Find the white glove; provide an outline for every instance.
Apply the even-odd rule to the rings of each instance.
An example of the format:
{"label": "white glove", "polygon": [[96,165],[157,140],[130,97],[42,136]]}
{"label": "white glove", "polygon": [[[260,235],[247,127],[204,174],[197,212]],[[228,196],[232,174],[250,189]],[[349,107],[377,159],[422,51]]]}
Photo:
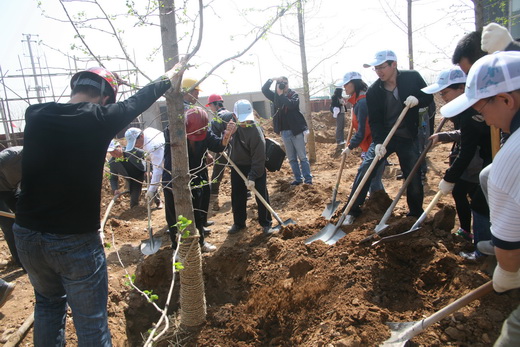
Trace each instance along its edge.
{"label": "white glove", "polygon": [[151,200],[153,199],[155,195],[155,191],[153,191],[153,190],[149,188],[146,193],[146,196],[147,200]]}
{"label": "white glove", "polygon": [[348,146],[342,151],[342,153],[340,154],[348,156],[350,154],[351,150]]}
{"label": "white glove", "polygon": [[333,110],[333,118],[337,118],[337,117],[340,112],[340,108],[338,107],[334,107]]}
{"label": "white glove", "polygon": [[375,147],[375,155],[379,157],[379,159],[383,158],[387,152],[385,146],[384,146],[381,144],[377,144]]}
{"label": "white glove", "polygon": [[309,134],[310,134],[310,131],[309,130],[305,130],[303,133],[304,139],[304,143],[307,143]]}
{"label": "white glove", "polygon": [[441,192],[445,195],[446,195],[452,192],[454,188],[455,183],[446,182],[443,178],[440,182],[438,187]]}
{"label": "white glove", "polygon": [[251,180],[248,180],[246,184],[246,188],[249,190],[253,190],[251,189],[255,187],[255,181]]}
{"label": "white glove", "polygon": [[507,271],[501,268],[498,263],[493,274],[493,287],[496,292],[500,293],[516,288],[520,287],[520,271],[514,272]]}
{"label": "white glove", "polygon": [[418,99],[414,96],[411,95],[407,97],[407,98],[404,102],[404,104],[410,108],[417,106],[419,102],[418,103]]}
{"label": "white glove", "polygon": [[481,49],[486,52],[491,53],[504,50],[513,40],[513,39],[508,30],[504,27],[496,23],[490,23],[483,28],[481,39]]}

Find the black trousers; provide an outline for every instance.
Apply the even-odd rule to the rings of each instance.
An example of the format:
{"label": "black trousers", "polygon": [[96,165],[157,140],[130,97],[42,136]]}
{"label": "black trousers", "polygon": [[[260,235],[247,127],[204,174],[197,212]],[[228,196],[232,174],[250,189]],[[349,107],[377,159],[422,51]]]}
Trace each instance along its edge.
{"label": "black trousers", "polygon": [[[20,266],[22,266],[18,256],[12,228],[15,220],[9,217],[0,216],[0,226],[4,235],[4,237],[12,256],[16,263]],[[17,192],[3,191],[5,192],[0,192],[0,211],[15,213],[16,211]]]}
{"label": "black trousers", "polygon": [[[245,226],[247,217],[247,189],[244,181],[233,167],[231,173],[231,180],[232,192],[231,199],[234,223],[239,226]],[[271,226],[272,220],[271,214],[268,210],[258,198],[255,198],[258,206],[258,221],[261,226]],[[269,203],[269,198],[266,183],[266,174],[265,170],[263,175],[255,180],[255,188],[265,200]],[[241,166],[237,165],[240,171],[247,177],[248,174],[251,168],[250,166]]]}

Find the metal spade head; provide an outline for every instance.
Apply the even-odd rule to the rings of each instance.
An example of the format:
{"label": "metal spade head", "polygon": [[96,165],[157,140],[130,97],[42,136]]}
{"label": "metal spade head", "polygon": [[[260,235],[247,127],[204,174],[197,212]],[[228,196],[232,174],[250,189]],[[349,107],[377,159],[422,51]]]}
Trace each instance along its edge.
{"label": "metal spade head", "polygon": [[140,248],[142,253],[145,255],[150,255],[156,253],[160,248],[162,243],[162,239],[157,237],[153,237],[153,232],[151,227],[149,230],[149,239],[147,240],[142,241]]}
{"label": "metal spade head", "polygon": [[330,240],[334,235],[335,234],[337,229],[339,229],[340,228],[333,224],[328,223],[323,229],[322,229],[317,233],[313,235],[304,241],[305,244],[309,244],[315,241],[320,240],[324,242],[326,242]]}
{"label": "metal spade head", "polygon": [[282,227],[293,224],[296,224],[296,222],[290,218],[278,225],[272,228],[273,230],[277,231],[281,230]]}
{"label": "metal spade head", "polygon": [[331,203],[327,204],[327,205],[321,216],[322,216],[329,221],[334,214],[338,207],[341,203],[340,201],[332,201]]}

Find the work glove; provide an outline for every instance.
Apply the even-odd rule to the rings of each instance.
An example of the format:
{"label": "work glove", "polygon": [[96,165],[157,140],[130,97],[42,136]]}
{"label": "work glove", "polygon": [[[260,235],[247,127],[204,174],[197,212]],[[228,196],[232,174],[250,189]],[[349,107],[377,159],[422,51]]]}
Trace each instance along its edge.
{"label": "work glove", "polygon": [[407,97],[407,98],[404,102],[405,106],[408,106],[410,108],[417,106],[419,102],[418,103],[418,99],[414,96],[411,95]]}
{"label": "work glove", "polygon": [[383,158],[387,152],[385,146],[384,146],[381,144],[377,144],[375,147],[375,155],[379,157],[379,159]]}
{"label": "work glove", "polygon": [[337,118],[337,117],[340,112],[340,108],[338,107],[334,107],[333,110],[333,118]]}
{"label": "work glove", "polygon": [[249,190],[252,190],[255,186],[255,181],[251,180],[248,180],[246,184],[246,188]]}
{"label": "work glove", "polygon": [[452,192],[454,188],[455,183],[446,182],[443,178],[440,182],[438,187],[441,192],[445,195],[446,195]]}
{"label": "work glove", "polygon": [[483,28],[481,39],[481,49],[486,52],[493,53],[497,51],[501,51],[505,50],[508,45],[514,41],[508,30],[504,27],[496,23],[490,23]]}
{"label": "work glove", "polygon": [[344,155],[348,156],[350,154],[351,150],[348,146],[344,149],[343,150],[341,154]]}
{"label": "work glove", "polygon": [[309,130],[305,130],[304,132],[303,130],[304,142],[305,143],[307,143],[309,134],[310,134],[310,131]]}
{"label": "work glove", "polygon": [[498,293],[502,293],[507,291],[513,289],[520,287],[520,271],[513,272],[507,271],[501,268],[499,262],[494,270],[493,277],[493,286],[494,290]]}

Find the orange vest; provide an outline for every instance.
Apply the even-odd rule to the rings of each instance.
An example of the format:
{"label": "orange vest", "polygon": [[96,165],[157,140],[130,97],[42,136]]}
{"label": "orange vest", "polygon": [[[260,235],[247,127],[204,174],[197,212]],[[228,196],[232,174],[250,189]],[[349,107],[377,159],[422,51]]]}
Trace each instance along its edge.
{"label": "orange vest", "polygon": [[[362,150],[364,152],[368,151],[368,149],[372,141],[371,131],[368,120],[368,116],[366,119],[365,130],[364,138],[363,139],[359,146]],[[353,106],[360,100],[366,97],[366,94],[360,95],[358,98],[355,93],[354,95],[353,95],[349,98],[348,102],[352,104]],[[354,112],[354,107],[352,107],[352,121],[353,127],[357,132],[359,126],[357,117]]]}

